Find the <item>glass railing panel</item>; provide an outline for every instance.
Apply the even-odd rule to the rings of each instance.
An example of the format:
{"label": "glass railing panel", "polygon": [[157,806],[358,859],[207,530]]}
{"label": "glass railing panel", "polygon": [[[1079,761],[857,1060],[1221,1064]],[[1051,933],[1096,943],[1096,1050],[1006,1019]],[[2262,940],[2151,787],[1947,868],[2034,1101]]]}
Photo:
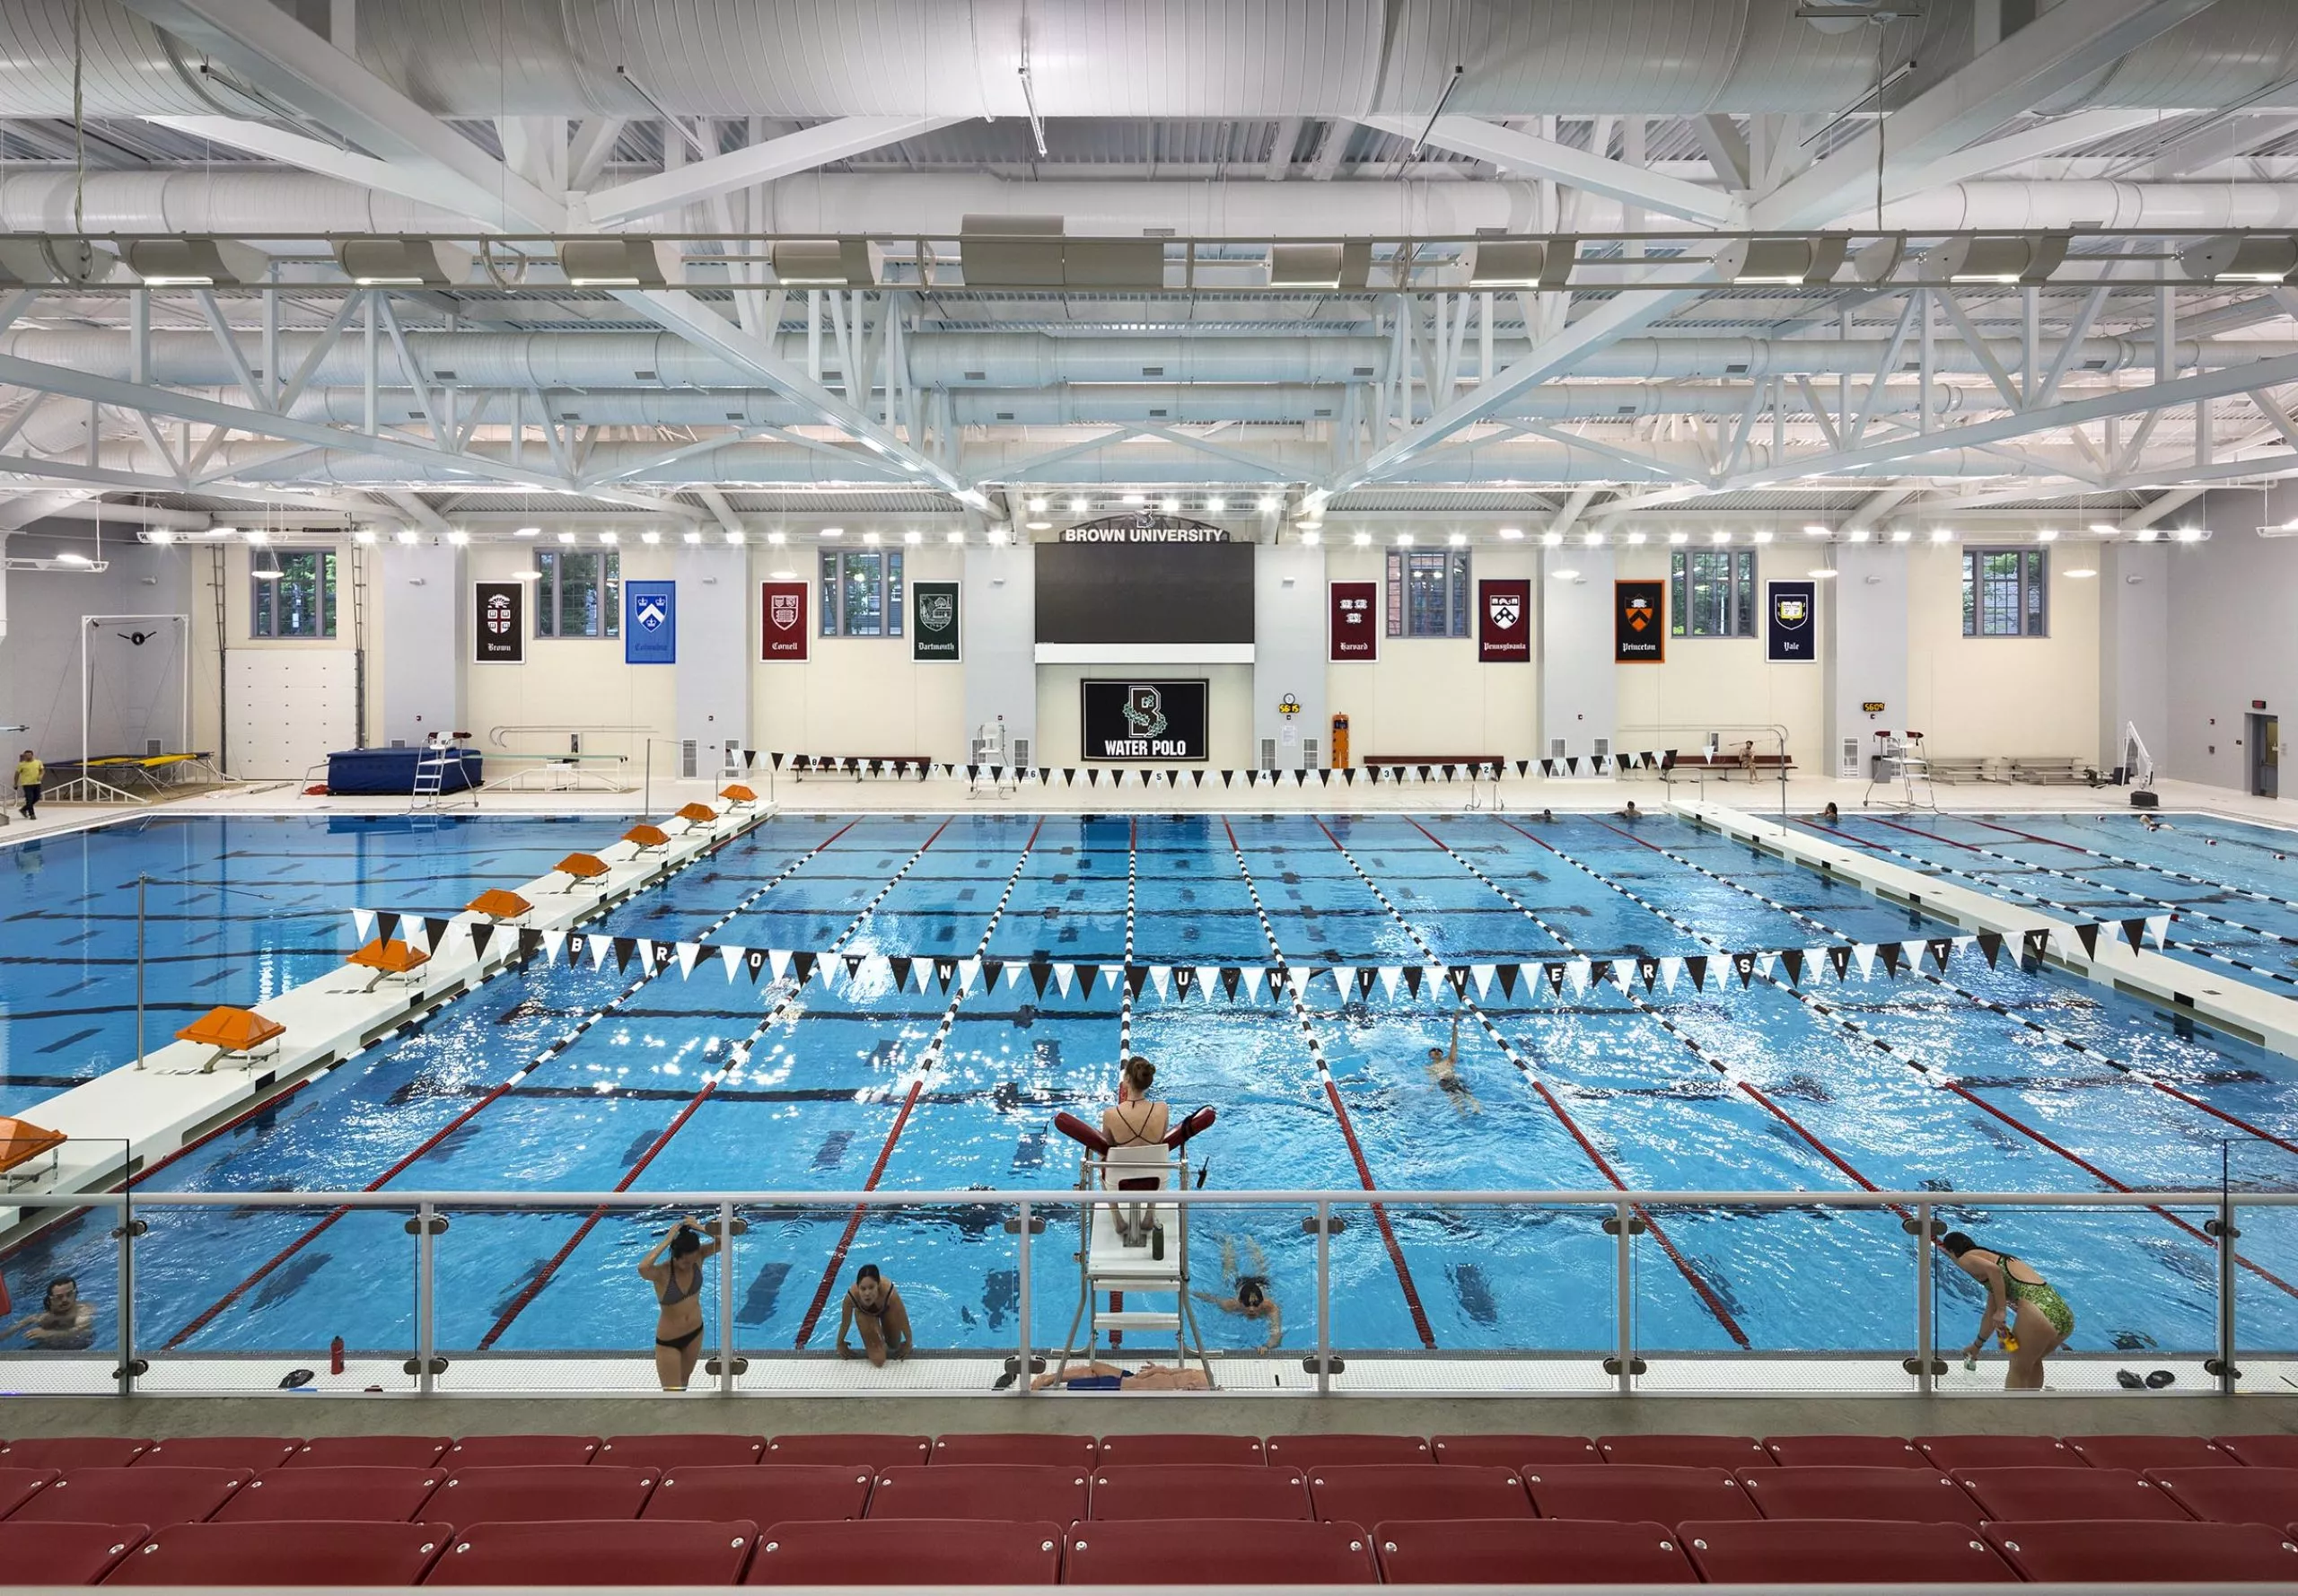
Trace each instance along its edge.
{"label": "glass railing panel", "polygon": [[117,1391],[121,1358],[119,1210],[116,1207],[78,1208],[66,1199],[9,1196],[1,1200],[14,1207],[19,1223],[39,1227],[8,1257],[4,1267],[13,1306],[0,1329],[0,1393],[26,1396],[106,1394]]}

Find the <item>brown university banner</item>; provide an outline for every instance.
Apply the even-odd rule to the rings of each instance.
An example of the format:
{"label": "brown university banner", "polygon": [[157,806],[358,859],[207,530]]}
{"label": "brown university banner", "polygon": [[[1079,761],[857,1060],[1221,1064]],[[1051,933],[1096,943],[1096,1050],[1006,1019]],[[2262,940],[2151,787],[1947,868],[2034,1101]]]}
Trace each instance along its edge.
{"label": "brown university banner", "polygon": [[1478,582],[1478,630],[1480,662],[1531,662],[1530,579],[1485,579]]}
{"label": "brown university banner", "polygon": [[1614,629],[1616,662],[1662,662],[1664,656],[1664,583],[1661,579],[1615,581]]}

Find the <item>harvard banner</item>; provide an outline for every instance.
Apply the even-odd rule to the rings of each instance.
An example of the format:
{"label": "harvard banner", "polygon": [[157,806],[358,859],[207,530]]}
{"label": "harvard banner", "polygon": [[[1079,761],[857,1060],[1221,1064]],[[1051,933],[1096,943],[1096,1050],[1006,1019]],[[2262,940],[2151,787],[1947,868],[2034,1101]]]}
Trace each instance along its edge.
{"label": "harvard banner", "polygon": [[480,663],[519,663],[524,661],[526,585],[517,582],[483,582],[475,583],[474,662]]}
{"label": "harvard banner", "polygon": [[913,661],[955,662],[960,660],[960,584],[956,583],[922,582],[912,583]]}
{"label": "harvard banner", "polygon": [[804,662],[809,656],[807,616],[808,585],[805,582],[768,582],[761,583],[761,662]]}
{"label": "harvard banner", "polygon": [[625,613],[623,630],[627,664],[671,665],[676,663],[676,626],[675,582],[664,581],[627,581],[623,585]]}
{"label": "harvard banner", "polygon": [[1335,581],[1329,583],[1329,659],[1333,662],[1370,662],[1378,658],[1378,583],[1372,581]]}
{"label": "harvard banner", "polygon": [[1816,583],[1811,581],[1774,581],[1767,582],[1767,659],[1772,662],[1813,662],[1817,661],[1816,635]]}
{"label": "harvard banner", "polygon": [[1479,662],[1531,662],[1530,599],[1531,584],[1529,579],[1484,579],[1478,582]]}
{"label": "harvard banner", "polygon": [[1616,662],[1662,662],[1664,656],[1664,582],[1656,579],[1616,580],[1614,618]]}

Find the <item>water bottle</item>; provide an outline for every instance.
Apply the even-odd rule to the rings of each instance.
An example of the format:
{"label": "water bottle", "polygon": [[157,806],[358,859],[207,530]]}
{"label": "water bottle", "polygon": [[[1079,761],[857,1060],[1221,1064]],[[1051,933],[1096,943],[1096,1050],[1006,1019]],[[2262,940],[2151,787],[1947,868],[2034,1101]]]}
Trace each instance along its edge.
{"label": "water bottle", "polygon": [[338,1335],[332,1339],[329,1350],[329,1373],[339,1375],[346,1372],[346,1345],[343,1337]]}
{"label": "water bottle", "polygon": [[1165,1232],[1161,1223],[1153,1227],[1152,1235],[1152,1255],[1153,1260],[1162,1261],[1165,1255]]}

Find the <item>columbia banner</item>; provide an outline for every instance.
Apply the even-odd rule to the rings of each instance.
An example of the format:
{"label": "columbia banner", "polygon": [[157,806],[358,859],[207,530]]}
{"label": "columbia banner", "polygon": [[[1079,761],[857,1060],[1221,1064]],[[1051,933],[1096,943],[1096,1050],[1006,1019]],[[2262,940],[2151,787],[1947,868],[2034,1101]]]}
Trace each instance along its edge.
{"label": "columbia banner", "polygon": [[808,585],[803,582],[768,582],[761,583],[761,662],[803,662],[809,658],[807,614]]}
{"label": "columbia banner", "polygon": [[1478,582],[1479,662],[1531,662],[1530,585],[1529,579],[1487,579]]}
{"label": "columbia banner", "polygon": [[957,662],[960,660],[960,584],[956,583],[922,582],[912,583],[913,660],[919,662]]}
{"label": "columbia banner", "polygon": [[1816,583],[1806,581],[1770,581],[1767,584],[1767,660],[1776,662],[1816,662]]}
{"label": "columbia banner", "polygon": [[1378,620],[1379,584],[1373,581],[1335,581],[1329,583],[1329,659],[1332,662],[1372,662],[1378,658],[1378,639],[1381,629]]}
{"label": "columbia banner", "polygon": [[522,663],[524,660],[526,585],[516,582],[483,582],[475,583],[474,662],[479,663]]}
{"label": "columbia banner", "polygon": [[626,609],[623,629],[627,665],[671,665],[676,663],[676,626],[675,582],[666,581],[627,581],[622,585]]}
{"label": "columbia banner", "polygon": [[1615,584],[1614,626],[1616,662],[1657,663],[1663,662],[1665,631],[1664,582],[1657,579],[1616,580]]}

